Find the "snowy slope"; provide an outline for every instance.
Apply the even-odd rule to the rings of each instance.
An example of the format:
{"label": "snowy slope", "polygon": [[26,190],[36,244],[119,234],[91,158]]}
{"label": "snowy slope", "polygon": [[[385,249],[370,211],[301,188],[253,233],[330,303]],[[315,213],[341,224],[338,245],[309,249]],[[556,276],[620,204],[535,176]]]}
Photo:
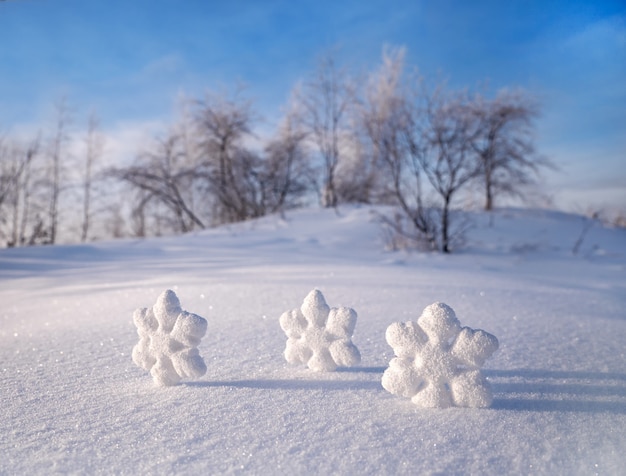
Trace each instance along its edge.
{"label": "snowy slope", "polygon": [[[571,251],[584,226],[582,217],[545,211],[513,209],[474,215],[466,250],[456,255],[385,253],[382,236],[369,208],[341,208],[338,212],[313,209],[179,237],[0,251],[0,474],[80,473],[85,474],[463,474],[624,474],[626,454],[626,231],[592,226],[575,257]],[[496,334],[501,347],[484,367],[494,389],[494,403],[490,409],[424,410],[383,390],[379,380],[393,354],[383,335],[392,322],[417,319],[424,307],[436,300],[452,305],[463,324]],[[175,289],[184,308],[208,319],[208,331],[199,347],[209,369],[198,381],[167,388],[156,387],[149,375],[132,363],[130,353],[138,338],[131,318],[135,308],[151,306],[162,291]],[[331,373],[318,373],[286,364],[282,355],[286,339],[277,322],[281,312],[297,307],[314,286],[322,290],[330,306],[352,306],[359,315],[353,340],[363,354],[360,366]]]}

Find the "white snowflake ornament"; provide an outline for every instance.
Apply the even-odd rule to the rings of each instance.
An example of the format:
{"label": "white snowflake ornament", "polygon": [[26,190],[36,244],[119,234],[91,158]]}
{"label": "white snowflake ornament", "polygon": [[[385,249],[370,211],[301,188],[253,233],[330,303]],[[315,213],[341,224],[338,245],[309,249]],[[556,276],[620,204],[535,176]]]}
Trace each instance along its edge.
{"label": "white snowflake ornament", "polygon": [[207,368],[197,348],[207,329],[207,321],[199,316],[182,310],[179,300],[174,292],[166,289],[158,298],[155,305],[151,308],[139,308],[134,313],[133,318],[140,339],[138,344],[133,348],[132,357],[135,364],[150,372],[156,384],[163,386],[169,386],[178,384],[182,378],[196,378],[205,375]]}
{"label": "white snowflake ornament", "polygon": [[288,338],[284,354],[287,361],[292,364],[306,364],[309,369],[316,371],[333,371],[339,366],[350,366],[358,364],[361,358],[359,351],[351,340],[356,323],[357,315],[353,309],[345,307],[331,309],[327,304],[322,293],[316,288],[306,296],[301,307],[284,313],[280,317],[280,325]]}
{"label": "white snowflake ornament", "polygon": [[452,406],[467,407],[489,407],[492,402],[492,394],[488,383],[479,370],[484,363],[498,348],[498,341],[496,337],[484,331],[461,326],[452,308],[442,303],[435,303],[425,308],[417,322],[395,323],[387,327],[386,340],[393,349],[396,357],[392,359],[382,378],[382,386],[393,394],[411,398],[412,402],[421,407],[444,408]]}

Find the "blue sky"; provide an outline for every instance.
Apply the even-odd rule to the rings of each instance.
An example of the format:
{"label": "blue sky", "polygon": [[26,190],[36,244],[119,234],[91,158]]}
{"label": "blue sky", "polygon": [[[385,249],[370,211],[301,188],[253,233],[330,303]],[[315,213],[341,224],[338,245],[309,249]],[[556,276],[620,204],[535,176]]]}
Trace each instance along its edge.
{"label": "blue sky", "polygon": [[405,45],[408,61],[428,77],[445,76],[453,87],[472,87],[487,81],[491,89],[522,86],[540,98],[544,113],[538,124],[538,147],[560,167],[559,172],[546,174],[548,191],[562,207],[626,206],[626,7],[624,1],[545,1],[381,0],[318,1],[187,0],[0,0],[0,130],[41,124],[51,116],[52,104],[64,95],[80,117],[95,109],[107,129],[113,130],[144,122],[170,120],[177,95],[201,96],[206,89],[221,90],[243,83],[263,116],[276,116],[295,83],[313,69],[317,56],[335,47],[340,61],[356,72],[371,70],[379,61],[383,45]]}

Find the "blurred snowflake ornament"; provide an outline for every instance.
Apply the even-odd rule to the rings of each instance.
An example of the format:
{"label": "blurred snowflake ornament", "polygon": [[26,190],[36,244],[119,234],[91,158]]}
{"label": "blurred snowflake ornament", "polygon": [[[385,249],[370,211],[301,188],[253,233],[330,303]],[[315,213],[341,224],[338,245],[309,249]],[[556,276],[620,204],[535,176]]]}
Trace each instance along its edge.
{"label": "blurred snowflake ornament", "polygon": [[339,366],[350,366],[358,364],[361,358],[359,351],[351,340],[356,323],[357,315],[353,309],[345,307],[331,309],[327,304],[322,293],[316,288],[306,296],[301,307],[284,313],[280,316],[280,325],[288,338],[284,354],[287,361],[292,364],[304,363],[313,371],[333,371]]}
{"label": "blurred snowflake ornament", "polygon": [[196,378],[205,375],[207,368],[197,348],[207,329],[207,321],[199,316],[182,310],[179,300],[175,293],[171,290],[167,290],[158,297],[155,305],[151,308],[140,308],[135,311],[133,318],[140,339],[138,344],[133,348],[132,357],[135,364],[150,372],[156,384],[163,386],[169,386],[178,384],[182,378]]}
{"label": "blurred snowflake ornament", "polygon": [[469,407],[489,407],[492,402],[492,394],[488,383],[480,371],[480,367],[498,348],[498,341],[496,337],[484,331],[461,326],[452,308],[442,303],[435,303],[425,308],[417,322],[395,323],[387,327],[386,340],[393,349],[396,357],[392,359],[382,378],[382,386],[388,391],[394,394],[411,398],[412,402],[421,407],[444,408],[452,406]]}

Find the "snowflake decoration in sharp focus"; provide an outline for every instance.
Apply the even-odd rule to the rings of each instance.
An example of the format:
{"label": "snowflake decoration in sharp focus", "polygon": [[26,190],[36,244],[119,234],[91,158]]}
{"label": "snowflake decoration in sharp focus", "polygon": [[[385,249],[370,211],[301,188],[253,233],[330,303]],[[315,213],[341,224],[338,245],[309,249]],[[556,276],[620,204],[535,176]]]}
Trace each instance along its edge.
{"label": "snowflake decoration in sharp focus", "polygon": [[452,406],[469,407],[489,407],[492,401],[492,394],[488,383],[479,369],[484,363],[498,348],[498,341],[496,337],[484,331],[461,326],[452,308],[442,303],[435,303],[425,308],[417,322],[395,323],[387,327],[386,340],[395,352],[396,357],[392,359],[382,378],[382,386],[388,391],[394,394],[411,398],[413,403],[421,407],[444,408]]}
{"label": "snowflake decoration in sharp focus", "polygon": [[138,344],[133,348],[132,357],[135,364],[150,372],[155,382],[162,386],[169,386],[178,384],[182,378],[196,378],[205,375],[207,368],[197,348],[207,329],[207,322],[204,318],[182,310],[179,300],[173,291],[167,290],[159,296],[155,305],[151,308],[142,308],[135,311],[133,318],[140,340]]}
{"label": "snowflake decoration in sharp focus", "polygon": [[350,366],[358,364],[361,358],[360,354],[356,346],[352,343],[351,338],[356,324],[357,314],[353,309],[345,307],[331,309],[327,304],[322,293],[317,289],[310,292],[304,300],[300,308],[283,313],[280,318],[280,325],[288,337],[284,354],[287,361],[293,364],[304,363],[313,371],[333,371],[339,366]]}

